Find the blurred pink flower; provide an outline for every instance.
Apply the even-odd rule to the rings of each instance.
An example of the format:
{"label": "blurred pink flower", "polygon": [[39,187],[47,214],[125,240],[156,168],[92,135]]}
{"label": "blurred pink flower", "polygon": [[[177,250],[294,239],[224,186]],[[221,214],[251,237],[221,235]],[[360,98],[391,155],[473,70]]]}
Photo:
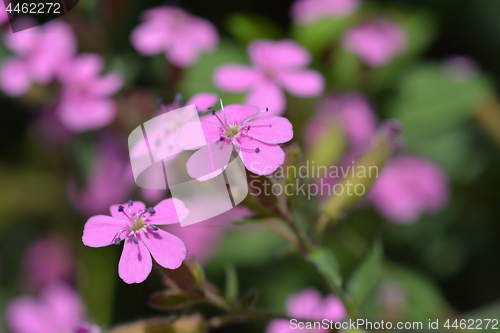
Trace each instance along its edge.
{"label": "blurred pink flower", "polygon": [[261,109],[268,108],[271,115],[280,115],[285,112],[286,100],[282,88],[298,97],[313,97],[321,94],[325,84],[323,77],[318,71],[304,68],[311,63],[311,55],[304,47],[291,40],[272,41],[268,40],[255,40],[248,47],[249,58],[253,64],[253,67],[237,64],[226,64],[217,68],[213,75],[213,80],[216,86],[225,91],[237,93],[249,91],[243,104],[253,105]]}
{"label": "blurred pink flower", "polygon": [[377,126],[377,118],[364,95],[353,92],[341,95],[327,97],[321,101],[315,115],[307,125],[304,138],[307,145],[311,146],[316,144],[330,132],[333,127],[338,126],[342,129],[348,138],[349,149],[360,150],[366,149],[370,144],[376,132]]}
{"label": "blurred pink flower", "polygon": [[116,202],[122,202],[126,200],[135,185],[129,158],[125,142],[121,142],[119,137],[108,135],[102,135],[99,139],[97,156],[91,165],[87,178],[86,185],[82,190],[78,190],[75,180],[69,180],[67,190],[68,196],[75,209],[84,215],[90,215],[106,213],[111,205]]}
{"label": "blurred pink flower", "polygon": [[130,39],[132,44],[140,54],[150,56],[164,52],[167,59],[173,64],[179,67],[186,67],[192,65],[197,61],[200,54],[213,51],[218,46],[218,34],[214,25],[210,22],[204,19],[189,14],[180,8],[164,6],[160,6],[145,11],[142,15],[142,24],[135,28],[132,33]]}
{"label": "blurred pink flower", "polygon": [[123,235],[124,245],[118,268],[119,274],[123,281],[130,284],[143,282],[152,270],[151,255],[160,266],[170,269],[175,269],[179,267],[186,257],[187,252],[185,244],[177,237],[160,229],[155,225],[161,225],[177,223],[190,213],[181,201],[175,198],[161,201],[153,208],[146,209],[144,203],[130,200],[127,209],[122,205],[114,205],[110,207],[111,216],[98,215],[90,218],[85,225],[82,240],[85,245],[92,247],[101,247],[113,244],[118,245],[121,241]]}
{"label": "blurred pink flower", "polygon": [[76,132],[101,128],[111,123],[115,117],[116,109],[115,103],[110,97],[122,87],[123,83],[123,78],[121,74],[114,72],[103,76],[99,76],[104,66],[104,60],[100,55],[94,54],[83,54],[75,58],[69,63],[64,68],[60,75],[60,80],[62,85],[60,99],[58,106],[56,111],[60,118],[62,123],[70,130]]}
{"label": "blurred pink flower", "polygon": [[369,194],[368,199],[384,217],[398,224],[406,224],[414,222],[425,212],[435,212],[443,208],[447,202],[449,193],[447,179],[442,170],[436,164],[418,157],[403,155],[397,157],[386,165],[381,171],[379,177],[375,182]]}
{"label": "blurred pink flower", "polygon": [[37,26],[17,33],[9,32],[5,34],[5,45],[16,54],[8,58],[1,63],[0,72],[0,87],[8,96],[21,96],[29,90],[33,83],[44,85],[49,84],[70,61],[76,52],[76,39],[70,26],[62,21],[53,21],[47,23],[42,26]]}
{"label": "blurred pink flower", "polygon": [[[347,313],[342,302],[339,298],[332,294],[323,299],[320,293],[316,289],[310,288],[301,292],[290,295],[286,302],[286,313],[289,317],[300,320],[306,320],[321,321],[327,319],[336,322],[343,320]],[[275,319],[270,322],[266,329],[266,333],[282,333],[305,332],[315,332],[319,333],[326,332],[330,330],[321,328],[315,329],[302,329],[292,328],[289,320],[279,319]]]}
{"label": "blurred pink flower", "polygon": [[388,63],[395,57],[403,53],[407,47],[407,36],[405,32],[399,25],[392,21],[386,20],[379,20],[362,24],[350,29],[344,36],[342,42],[344,48],[348,51],[358,55],[365,64],[372,67],[377,67],[382,66]]}
{"label": "blurred pink flower", "polygon": [[220,240],[227,228],[232,226],[231,222],[235,222],[253,215],[249,209],[243,206],[238,206],[219,215],[199,223],[181,227],[178,225],[170,225],[162,228],[180,238],[186,245],[188,253],[188,257],[193,257],[199,260],[203,263],[207,263],[212,257],[219,240]]}
{"label": "blurred pink flower", "polygon": [[57,237],[51,236],[39,240],[30,246],[24,255],[23,262],[24,271],[33,286],[37,288],[59,281],[68,281],[72,278],[74,266],[74,258],[68,246],[63,239]]}
{"label": "blurred pink flower", "polygon": [[63,284],[51,285],[42,290],[39,299],[28,296],[24,296],[16,298],[7,306],[6,313],[7,322],[13,333],[73,333],[83,320],[85,312],[83,303],[73,289]]}
{"label": "blurred pink flower", "polygon": [[[275,116],[254,120],[255,117],[266,110],[260,111],[254,106],[240,105],[230,105],[222,108],[219,117],[213,109],[212,114],[201,118],[201,126],[208,144],[193,154],[189,159],[186,166],[188,174],[193,178],[201,179],[208,175],[215,176],[224,170],[230,159],[233,147],[241,157],[247,169],[254,173],[262,175],[272,174],[284,161],[286,155],[279,144],[289,141],[293,138],[292,124],[286,118]],[[176,141],[179,146],[186,150],[192,150],[200,148],[198,141],[193,139],[193,134],[198,128],[198,123],[188,123],[181,128]],[[217,122],[209,121],[208,117]]]}
{"label": "blurred pink flower", "polygon": [[[165,124],[154,129],[150,129],[148,139],[159,147],[155,148],[161,151],[169,150],[173,156],[175,153],[172,149],[177,149],[176,153],[180,153],[182,150],[178,148],[174,141],[177,136],[179,125],[185,123],[185,118],[182,118],[182,113],[179,113],[180,117],[171,123]],[[208,111],[209,107],[214,105],[218,98],[217,94],[203,92],[194,95],[187,101],[185,105],[195,104],[198,112],[203,112]],[[147,189],[141,187],[140,191],[142,196],[148,201],[153,202],[157,202],[166,196],[166,189]],[[182,96],[178,94],[173,103],[167,105],[161,104],[159,114],[165,113],[182,107]],[[146,182],[149,184],[153,184],[159,182],[165,182],[163,175],[159,176],[155,173],[146,174],[148,178]],[[138,145],[132,149],[133,154],[149,154],[149,151],[145,151],[143,145]]]}
{"label": "blurred pink flower", "polygon": [[293,5],[290,12],[292,19],[299,24],[309,24],[326,17],[343,17],[351,15],[359,8],[360,0],[297,0]]}

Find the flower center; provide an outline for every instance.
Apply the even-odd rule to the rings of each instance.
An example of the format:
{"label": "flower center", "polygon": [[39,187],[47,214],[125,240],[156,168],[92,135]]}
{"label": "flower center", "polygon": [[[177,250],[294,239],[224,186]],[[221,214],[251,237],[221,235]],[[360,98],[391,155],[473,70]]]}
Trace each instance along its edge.
{"label": "flower center", "polygon": [[156,231],[159,229],[155,226],[150,224],[146,224],[145,221],[149,216],[156,213],[153,207],[145,210],[140,210],[133,214],[130,207],[133,206],[133,202],[131,199],[128,204],[128,208],[129,214],[125,213],[123,205],[118,207],[118,211],[122,213],[127,217],[129,221],[125,227],[119,230],[111,242],[117,245],[121,242],[122,238],[122,234],[125,233],[125,238],[132,237],[133,242],[136,244],[138,243],[137,233],[141,230],[149,227],[152,231]]}

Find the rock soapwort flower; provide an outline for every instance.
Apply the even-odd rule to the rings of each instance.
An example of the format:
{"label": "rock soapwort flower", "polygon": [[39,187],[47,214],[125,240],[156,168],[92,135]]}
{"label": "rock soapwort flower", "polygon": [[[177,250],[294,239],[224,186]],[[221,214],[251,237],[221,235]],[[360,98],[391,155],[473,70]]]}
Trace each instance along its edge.
{"label": "rock soapwort flower", "polygon": [[203,147],[192,155],[189,159],[186,166],[188,174],[194,178],[206,180],[207,175],[216,176],[224,170],[230,159],[233,149],[240,155],[246,168],[251,172],[261,175],[271,174],[284,162],[285,154],[279,144],[289,141],[293,138],[292,124],[284,117],[273,116],[265,118],[255,119],[260,113],[269,111],[267,109],[260,111],[256,107],[236,104],[223,107],[218,113],[212,109],[212,114],[201,118],[200,122],[206,142],[200,142],[195,133],[199,127],[199,123],[193,122],[185,124],[179,132],[176,142],[180,147],[186,150],[192,150]]}
{"label": "rock soapwort flower", "polygon": [[22,296],[15,299],[7,306],[6,313],[7,322],[13,333],[67,333],[74,332],[83,322],[85,318],[85,308],[83,303],[78,295],[74,290],[65,284],[57,283],[44,288],[40,294],[39,298],[34,298],[30,296]]}
{"label": "rock soapwort flower", "polygon": [[266,333],[282,333],[305,332],[316,332],[314,333],[330,332],[323,327],[319,327],[318,323],[325,319],[335,322],[342,321],[345,317],[347,312],[343,304],[339,298],[332,294],[323,299],[320,293],[316,289],[310,288],[301,292],[295,293],[288,297],[286,303],[286,314],[292,318],[299,320],[313,320],[317,323],[303,323],[295,322],[283,319],[276,319],[271,321],[266,329]]}
{"label": "rock soapwort flower", "polygon": [[344,17],[353,14],[360,6],[360,0],[298,0],[293,5],[290,12],[292,19],[299,24],[310,24],[323,18],[330,17],[336,18],[337,17]]}
{"label": "rock soapwort flower", "polygon": [[124,239],[124,247],[118,266],[119,275],[125,283],[140,283],[144,281],[152,270],[151,255],[160,266],[170,269],[175,269],[179,267],[186,257],[187,252],[185,244],[178,238],[158,228],[157,225],[162,225],[176,223],[188,216],[189,211],[179,199],[171,198],[162,201],[153,208],[146,208],[143,202],[130,200],[127,205],[114,205],[110,207],[111,216],[98,215],[90,218],[85,225],[82,239],[84,244],[91,247],[101,247],[113,244],[117,245]]}
{"label": "rock soapwort flower", "polygon": [[385,19],[364,23],[350,29],[344,36],[342,43],[343,47],[348,51],[359,56],[366,65],[372,67],[379,67],[387,64],[397,56],[403,53],[407,48],[407,36],[405,31],[395,22]]}
{"label": "rock soapwort flower", "polygon": [[103,75],[99,74],[104,67],[104,58],[97,54],[88,53],[80,55],[72,60],[62,71],[60,75],[60,80],[62,84],[60,99],[56,112],[60,118],[61,121],[70,131],[77,132],[101,128],[111,123],[114,119],[116,112],[116,106],[111,96],[115,93],[122,87],[124,80],[122,75],[117,72],[113,72]]}
{"label": "rock soapwort flower", "polygon": [[311,63],[311,54],[299,44],[291,40],[272,41],[268,40],[256,40],[251,43],[248,48],[249,57],[254,66],[250,67],[238,64],[226,64],[217,68],[212,76],[216,86],[225,91],[237,93],[249,91],[243,103],[256,106],[261,109],[268,107],[271,115],[280,115],[284,113],[286,106],[285,96],[281,88],[298,97],[313,97],[321,94],[325,85],[323,77],[318,71],[304,68]]}
{"label": "rock soapwort flower", "polygon": [[130,39],[132,44],[138,52],[145,56],[149,56],[164,52],[167,59],[173,64],[179,67],[186,67],[195,63],[201,53],[211,52],[217,47],[219,38],[215,27],[211,22],[189,14],[185,11],[179,8],[166,6],[160,6],[145,11],[142,15],[142,24],[135,28],[131,35]]}

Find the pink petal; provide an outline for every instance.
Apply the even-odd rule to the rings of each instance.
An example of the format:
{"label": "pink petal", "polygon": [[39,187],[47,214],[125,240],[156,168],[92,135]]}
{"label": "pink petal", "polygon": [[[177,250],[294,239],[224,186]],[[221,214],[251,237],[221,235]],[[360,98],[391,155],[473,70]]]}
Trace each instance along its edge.
{"label": "pink petal", "polygon": [[299,97],[312,97],[320,95],[324,91],[325,82],[322,75],[318,71],[314,70],[305,70],[301,71],[293,72],[287,71],[283,71],[278,74],[279,80],[286,90],[292,94]]}
{"label": "pink petal", "polygon": [[214,50],[217,46],[219,40],[217,31],[214,25],[210,22],[204,19],[197,17],[191,16],[188,23],[186,31],[199,47],[201,51],[210,51]]}
{"label": "pink petal", "polygon": [[341,321],[347,316],[347,312],[341,300],[337,297],[333,295],[329,295],[324,301],[322,308],[322,318],[326,318],[335,322]]}
{"label": "pink petal", "polygon": [[269,110],[265,115],[263,113],[260,117],[274,115],[278,116],[283,114],[285,111],[286,103],[285,96],[281,89],[276,84],[268,80],[260,81],[258,85],[254,86],[250,93],[246,97],[244,103],[250,105],[257,106],[260,111],[266,108]]}
{"label": "pink petal", "polygon": [[171,198],[163,200],[154,207],[155,213],[149,216],[146,222],[151,224],[160,225],[176,223],[184,219],[189,213],[189,211],[181,200],[174,198]]}
{"label": "pink petal", "polygon": [[255,40],[250,44],[248,49],[250,58],[256,66],[269,69],[288,68],[292,67],[295,68],[308,66],[311,60],[311,55],[303,46],[291,40],[272,41],[270,40]]}
{"label": "pink petal", "polygon": [[170,269],[175,269],[179,267],[185,259],[187,254],[187,250],[185,244],[179,238],[160,229],[156,231],[146,232],[141,235],[142,240],[149,250],[156,262],[163,267]]}
{"label": "pink petal", "polygon": [[293,129],[292,125],[289,120],[283,117],[272,116],[270,117],[258,119],[249,123],[251,127],[248,132],[248,136],[267,143],[272,144],[283,143],[289,141],[293,138]]}
{"label": "pink petal", "polygon": [[104,61],[103,57],[97,54],[89,53],[83,53],[85,54],[78,55],[61,74],[61,80],[66,83],[75,83],[79,84],[82,83],[93,82],[94,78],[101,72],[104,67]]}
{"label": "pink petal", "polygon": [[[113,217],[120,219],[128,220],[126,216],[121,212],[118,211],[119,206],[123,206],[124,207],[124,211],[130,216],[128,205],[128,201],[127,203],[119,204],[114,205],[110,206],[110,212]],[[130,207],[131,215],[135,215],[138,211],[147,209],[144,203],[140,201],[133,201],[133,205]]]}
{"label": "pink petal", "polygon": [[92,217],[88,219],[85,225],[82,239],[83,243],[87,246],[94,247],[100,247],[107,246],[113,244],[114,238],[117,234],[119,230],[127,226],[127,222],[125,220],[117,218],[102,215],[98,215]]}
{"label": "pink petal", "polygon": [[187,173],[193,178],[200,178],[208,175],[220,170],[220,171],[224,170],[228,163],[234,146],[230,142],[222,141],[217,141],[215,142],[211,142],[193,154],[189,159],[186,165]]}
{"label": "pink petal", "polygon": [[194,104],[199,112],[203,112],[207,111],[209,107],[214,105],[216,102],[218,98],[218,94],[208,93],[198,93],[191,97],[186,103],[186,105],[189,105]]}
{"label": "pink petal", "polygon": [[34,25],[32,28],[14,33],[9,30],[5,35],[4,41],[7,47],[16,53],[20,55],[26,55],[33,50],[41,34],[40,27]]}
{"label": "pink petal", "polygon": [[124,80],[123,76],[119,73],[110,73],[101,77],[95,82],[93,84],[90,88],[91,92],[98,96],[108,96],[113,94],[117,92],[123,86]]}
{"label": "pink petal", "polygon": [[224,107],[224,112],[219,112],[218,115],[224,120],[224,113],[228,123],[229,124],[233,124],[236,122],[241,122],[242,120],[258,114],[259,110],[257,107],[253,106],[237,104],[231,104],[233,105],[228,105]]}
{"label": "pink petal", "polygon": [[0,86],[6,95],[13,96],[19,96],[24,94],[31,88],[32,82],[28,69],[27,64],[20,59],[16,58],[9,58],[3,62],[0,71]]}
{"label": "pink petal", "polygon": [[[237,145],[241,147],[241,156],[246,167],[251,172],[261,175],[268,175],[275,171],[285,160],[285,154],[279,145],[267,144],[263,142],[246,137],[240,137],[235,140]],[[254,152],[257,147],[260,152]]]}
{"label": "pink petal", "polygon": [[301,319],[313,319],[321,317],[322,313],[317,313],[317,309],[322,302],[322,298],[320,293],[316,289],[310,288],[301,292],[295,293],[289,296],[286,302],[286,311],[291,317]]}
{"label": "pink petal", "polygon": [[238,93],[239,92],[243,92],[251,88],[256,83],[261,80],[262,74],[258,70],[251,68],[247,66],[236,64],[227,64],[218,67],[213,74],[213,81],[216,86],[220,89],[225,91]]}
{"label": "pink petal", "polygon": [[116,112],[116,105],[112,99],[102,98],[96,98],[92,96],[79,96],[72,93],[63,97],[57,109],[57,113],[65,127],[72,131],[77,132],[101,128],[110,124],[114,119]]}
{"label": "pink petal", "polygon": [[140,54],[148,56],[160,53],[165,50],[166,45],[166,41],[169,39],[168,30],[166,30],[163,22],[155,20],[156,21],[150,21],[142,24],[133,30],[130,39],[131,43],[134,47]]}
{"label": "pink petal", "polygon": [[8,306],[5,312],[7,322],[12,331],[18,333],[53,333],[53,325],[51,322],[50,313],[35,300],[30,297],[20,297],[11,302]]}
{"label": "pink petal", "polygon": [[148,276],[152,269],[152,260],[148,249],[143,241],[139,238],[138,244],[133,243],[132,237],[127,237],[119,263],[118,270],[120,278],[125,282],[129,284],[134,283],[142,283]]}
{"label": "pink petal", "polygon": [[[194,150],[206,145],[209,142],[219,140],[220,134],[220,129],[218,125],[209,121],[205,121],[209,117],[205,117],[200,120],[200,123],[196,122],[191,122],[184,125],[179,131],[175,140],[175,143],[181,148],[185,150]],[[203,135],[199,131],[203,131]]]}
{"label": "pink petal", "polygon": [[173,64],[179,67],[187,67],[191,65],[197,61],[199,57],[199,51],[197,46],[193,44],[188,40],[177,40],[171,45],[170,45],[166,52],[166,58]]}
{"label": "pink petal", "polygon": [[73,289],[63,284],[55,284],[47,287],[43,290],[41,297],[50,311],[52,318],[52,323],[54,327],[64,328],[69,330],[74,328],[83,320],[85,313],[83,302]]}

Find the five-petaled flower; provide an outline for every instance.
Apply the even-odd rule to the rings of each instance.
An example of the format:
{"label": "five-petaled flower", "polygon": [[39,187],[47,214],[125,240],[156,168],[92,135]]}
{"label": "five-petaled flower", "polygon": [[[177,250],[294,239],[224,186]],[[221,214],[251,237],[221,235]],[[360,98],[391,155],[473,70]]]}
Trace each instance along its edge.
{"label": "five-petaled flower", "polygon": [[179,67],[186,67],[195,63],[201,53],[211,52],[217,47],[219,38],[215,27],[211,22],[189,14],[185,11],[179,8],[166,6],[160,6],[145,11],[142,15],[142,24],[135,28],[130,37],[132,44],[141,55],[149,56],[164,52],[167,59],[173,64]]}
{"label": "five-petaled flower", "polygon": [[169,269],[176,269],[182,264],[187,254],[186,246],[179,238],[159,229],[156,225],[172,224],[178,222],[187,216],[189,212],[180,199],[170,198],[162,201],[153,208],[146,208],[143,202],[130,200],[127,205],[114,205],[110,207],[111,217],[102,215],[93,216],[86,222],[82,239],[84,244],[91,247],[101,247],[113,244],[117,245],[124,239],[124,246],[118,267],[119,275],[125,283],[139,283],[144,281],[152,270],[151,254],[158,264]]}
{"label": "five-petaled flower", "polygon": [[249,57],[254,67],[237,64],[225,64],[216,69],[213,76],[213,80],[217,87],[223,90],[237,93],[249,91],[244,103],[250,105],[254,105],[261,109],[268,107],[271,115],[280,115],[284,113],[286,105],[285,95],[281,89],[282,87],[292,94],[298,97],[312,97],[320,95],[324,88],[324,79],[318,71],[304,68],[311,63],[311,55],[307,50],[296,42],[289,40],[274,41],[268,40],[256,40],[251,43],[248,48]]}
{"label": "five-petaled flower", "polygon": [[218,115],[213,109],[212,114],[201,118],[201,126],[206,142],[201,144],[197,137],[196,132],[200,124],[196,122],[187,123],[179,132],[176,142],[181,148],[188,150],[202,148],[193,154],[189,159],[186,166],[189,175],[200,180],[205,180],[221,173],[227,165],[230,159],[233,147],[241,157],[247,169],[252,172],[261,175],[271,174],[284,162],[285,154],[279,144],[289,141],[293,138],[292,124],[284,117],[273,116],[265,118],[255,119],[255,117],[268,110],[259,111],[256,107],[244,105],[230,105],[222,108]]}

